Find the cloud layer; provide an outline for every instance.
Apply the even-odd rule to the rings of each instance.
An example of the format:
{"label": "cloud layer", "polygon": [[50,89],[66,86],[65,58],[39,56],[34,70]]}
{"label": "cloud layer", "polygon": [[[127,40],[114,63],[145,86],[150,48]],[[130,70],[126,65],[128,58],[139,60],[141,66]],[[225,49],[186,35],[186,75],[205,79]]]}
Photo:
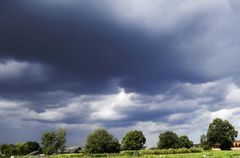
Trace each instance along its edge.
{"label": "cloud layer", "polygon": [[185,1],[149,0],[115,1],[105,0],[98,2],[68,0],[47,0],[37,1],[24,0],[13,3],[4,1],[0,2],[0,69],[0,124],[2,128],[0,142],[9,142],[24,141],[32,139],[39,140],[41,133],[45,130],[65,126],[69,132],[68,144],[84,144],[84,138],[89,131],[99,127],[104,127],[108,129],[120,138],[127,130],[136,129],[143,130],[148,139],[147,145],[152,147],[156,143],[158,134],[162,131],[170,129],[175,131],[179,134],[188,134],[195,142],[199,142],[199,136],[205,132],[210,121],[217,116],[228,119],[239,129],[237,122],[238,118],[240,98],[239,73],[239,25],[239,3],[235,0],[214,0],[210,2],[206,0]]}

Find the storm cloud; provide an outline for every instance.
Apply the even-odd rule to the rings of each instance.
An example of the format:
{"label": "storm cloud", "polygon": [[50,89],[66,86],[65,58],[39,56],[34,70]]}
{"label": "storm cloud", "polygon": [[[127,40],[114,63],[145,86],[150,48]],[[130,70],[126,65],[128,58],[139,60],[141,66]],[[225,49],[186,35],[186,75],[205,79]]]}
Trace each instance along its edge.
{"label": "storm cloud", "polygon": [[69,132],[68,144],[84,144],[84,138],[88,132],[99,127],[104,127],[108,129],[120,138],[127,130],[136,129],[143,130],[148,139],[147,146],[155,145],[158,134],[162,131],[170,129],[175,131],[179,134],[188,134],[195,142],[199,142],[199,136],[204,133],[210,121],[217,116],[228,119],[238,128],[236,121],[239,111],[240,96],[239,73],[239,42],[240,38],[238,30],[240,23],[236,20],[240,18],[239,10],[240,4],[235,0],[214,0],[210,2],[206,0],[189,1],[165,0],[157,0],[129,1],[125,0],[117,1],[104,0],[100,1],[54,0],[23,0],[15,2],[5,1],[0,1],[0,118],[1,132],[0,141],[9,143],[34,139],[39,140],[42,131],[65,126]]}

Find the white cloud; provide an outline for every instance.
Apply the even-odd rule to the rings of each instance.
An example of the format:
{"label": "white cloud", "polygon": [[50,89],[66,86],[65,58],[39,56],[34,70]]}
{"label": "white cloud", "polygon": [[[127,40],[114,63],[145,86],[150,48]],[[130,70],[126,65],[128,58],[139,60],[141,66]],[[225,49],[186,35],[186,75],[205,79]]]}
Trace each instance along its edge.
{"label": "white cloud", "polygon": [[125,108],[129,108],[135,106],[134,101],[133,103],[132,97],[136,94],[132,93],[126,93],[122,88],[118,93],[113,95],[103,96],[100,97],[101,99],[91,103],[91,107],[92,111],[95,111],[90,115],[90,119],[95,120],[117,120],[122,119],[126,117],[123,113],[118,112],[118,109]]}
{"label": "white cloud", "polygon": [[5,100],[0,100],[0,110],[7,110],[14,109],[18,108],[21,104],[17,103],[17,102]]}
{"label": "white cloud", "polygon": [[10,59],[6,60],[0,60],[0,80],[14,80],[21,79],[27,77],[36,77],[36,79],[40,79],[45,76],[43,66],[37,63],[33,63],[21,61],[13,60],[14,59]]}
{"label": "white cloud", "polygon": [[140,0],[142,1],[134,0],[123,0],[118,2],[114,1],[109,1],[110,5],[112,8],[113,15],[114,15],[124,24],[132,24],[135,26],[142,27],[148,30],[151,30],[155,32],[166,32],[170,30],[175,29],[184,25],[184,21],[188,20],[188,18],[192,18],[195,14],[196,15],[208,12],[216,12],[221,13],[225,12],[229,10],[229,4],[227,0],[214,0],[210,1],[206,0],[197,0],[193,1],[189,0],[185,0],[181,1],[177,0],[168,1],[164,0]]}
{"label": "white cloud", "polygon": [[237,85],[233,84],[231,85],[229,85],[229,90],[227,96],[226,94],[226,99],[230,101],[236,102],[240,104],[240,89]]}
{"label": "white cloud", "polygon": [[[120,138],[126,131],[135,129],[143,131],[147,138],[147,145],[152,146],[156,144],[160,132],[168,130],[171,130],[180,135],[189,135],[194,142],[199,142],[200,133],[201,134],[205,133],[209,123],[216,117],[227,119],[236,126],[237,131],[240,127],[238,122],[240,111],[237,95],[239,90],[239,88],[233,80],[229,79],[222,80],[199,84],[193,84],[185,83],[178,85],[176,89],[172,89],[167,95],[160,94],[151,96],[132,92],[125,92],[122,88],[116,94],[100,95],[83,95],[75,97],[69,96],[70,97],[59,106],[51,108],[50,109],[48,104],[42,112],[34,111],[34,107],[31,107],[31,102],[25,101],[15,101],[0,99],[0,114],[2,121],[11,122],[15,125],[12,126],[17,126],[16,120],[23,122],[27,121],[30,124],[36,124],[40,123],[42,127],[46,124],[52,125],[54,127],[58,127],[62,126],[74,131],[74,130],[88,132],[99,127],[106,127]],[[117,125],[115,126],[106,126],[105,122],[110,122]],[[153,112],[157,114],[152,116]],[[126,122],[126,124],[121,124],[122,122]]]}

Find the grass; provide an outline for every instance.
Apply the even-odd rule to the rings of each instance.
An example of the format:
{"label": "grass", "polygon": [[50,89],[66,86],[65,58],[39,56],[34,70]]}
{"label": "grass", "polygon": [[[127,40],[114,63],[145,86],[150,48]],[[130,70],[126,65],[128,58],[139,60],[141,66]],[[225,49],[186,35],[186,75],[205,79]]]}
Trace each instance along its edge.
{"label": "grass", "polygon": [[[95,158],[99,157],[118,158],[130,158],[128,157],[135,158],[240,158],[240,151],[205,151],[201,153],[196,153],[178,154],[159,155],[148,155],[126,156],[122,156],[118,154],[94,154],[90,156],[91,155],[75,154],[67,154],[55,155],[49,157],[51,158],[78,158],[76,157],[83,158]],[[33,158],[32,156],[31,158]]]}

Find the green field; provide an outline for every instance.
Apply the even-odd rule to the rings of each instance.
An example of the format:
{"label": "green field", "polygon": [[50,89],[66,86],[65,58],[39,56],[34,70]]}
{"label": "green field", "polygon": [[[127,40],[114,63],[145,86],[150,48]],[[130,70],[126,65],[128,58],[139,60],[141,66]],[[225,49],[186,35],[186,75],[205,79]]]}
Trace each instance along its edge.
{"label": "green field", "polygon": [[240,151],[206,151],[208,152],[197,153],[179,154],[158,155],[142,155],[130,156],[115,154],[98,154],[89,156],[80,154],[66,154],[50,156],[52,158],[73,158],[77,157],[84,158],[103,157],[114,158],[126,158],[130,157],[135,158],[240,158]]}

